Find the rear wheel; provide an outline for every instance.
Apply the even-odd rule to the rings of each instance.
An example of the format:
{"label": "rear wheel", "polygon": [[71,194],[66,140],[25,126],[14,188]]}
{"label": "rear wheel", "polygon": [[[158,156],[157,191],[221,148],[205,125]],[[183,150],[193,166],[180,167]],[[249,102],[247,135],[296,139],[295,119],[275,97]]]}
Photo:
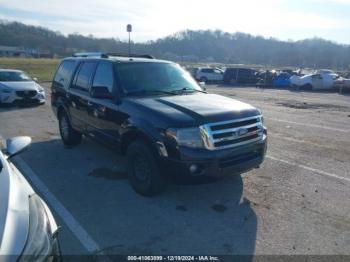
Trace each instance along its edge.
{"label": "rear wheel", "polygon": [[200,83],[201,82],[207,83],[208,81],[209,80],[205,77],[201,77],[200,79]]}
{"label": "rear wheel", "polygon": [[140,140],[137,140],[130,145],[127,150],[127,154],[128,173],[129,181],[133,189],[138,193],[145,196],[153,196],[160,193],[165,189],[166,183],[165,178],[162,176],[155,154],[146,143]]}
{"label": "rear wheel", "polygon": [[70,121],[66,112],[61,112],[59,115],[59,129],[61,137],[62,140],[65,145],[72,146],[80,144],[82,140],[82,134],[72,128]]}
{"label": "rear wheel", "polygon": [[310,84],[306,84],[300,87],[302,88],[300,89],[305,90],[312,90],[313,88],[314,87]]}
{"label": "rear wheel", "polygon": [[237,80],[232,78],[232,80],[231,78],[229,82],[232,86],[233,85],[237,84]]}

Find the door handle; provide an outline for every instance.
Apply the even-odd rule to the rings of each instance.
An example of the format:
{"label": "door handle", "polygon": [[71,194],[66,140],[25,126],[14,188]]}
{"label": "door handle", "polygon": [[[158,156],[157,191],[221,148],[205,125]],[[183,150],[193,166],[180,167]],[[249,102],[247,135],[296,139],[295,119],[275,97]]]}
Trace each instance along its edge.
{"label": "door handle", "polygon": [[92,106],[94,104],[90,101],[88,101],[87,104],[88,106]]}

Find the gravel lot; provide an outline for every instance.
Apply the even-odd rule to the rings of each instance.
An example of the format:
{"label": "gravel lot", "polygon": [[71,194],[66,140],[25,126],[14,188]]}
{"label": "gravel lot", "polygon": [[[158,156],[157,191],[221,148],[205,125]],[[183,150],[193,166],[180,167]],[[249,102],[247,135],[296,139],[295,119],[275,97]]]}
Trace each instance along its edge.
{"label": "gravel lot", "polygon": [[210,85],[207,91],[221,94],[247,102],[262,109],[269,136],[268,158],[260,168],[240,176],[228,177],[216,183],[197,185],[171,185],[165,193],[154,198],[144,198],[133,192],[126,179],[124,159],[113,152],[86,138],[80,146],[68,149],[64,147],[58,135],[58,125],[49,105],[27,108],[4,108],[0,110],[0,135],[4,138],[21,135],[30,135],[34,141],[30,149],[15,160],[42,196],[50,196],[48,200],[62,229],[60,235],[63,254],[85,254],[89,253],[128,254],[138,252],[144,254],[216,254],[277,254],[281,255],[300,254],[337,254],[350,255],[350,96],[333,93],[297,92],[286,90],[223,87]]}

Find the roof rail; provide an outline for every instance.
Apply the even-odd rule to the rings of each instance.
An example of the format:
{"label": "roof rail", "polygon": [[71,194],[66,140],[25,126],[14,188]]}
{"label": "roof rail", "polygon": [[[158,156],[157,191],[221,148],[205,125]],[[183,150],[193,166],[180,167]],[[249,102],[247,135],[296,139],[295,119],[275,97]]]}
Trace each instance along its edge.
{"label": "roof rail", "polygon": [[74,57],[100,57],[104,58],[103,57],[107,58],[108,57],[105,53],[101,52],[78,52],[80,53],[75,53],[71,56]]}
{"label": "roof rail", "polygon": [[107,58],[111,56],[123,57],[138,58],[155,59],[152,55],[144,54],[139,55],[137,54],[131,54],[113,53],[95,52],[78,52],[80,53],[75,53],[71,56],[74,57],[92,57]]}
{"label": "roof rail", "polygon": [[152,59],[154,59],[156,58],[151,55],[145,54],[131,54],[115,53],[104,53],[108,56],[112,56],[125,57],[143,58]]}

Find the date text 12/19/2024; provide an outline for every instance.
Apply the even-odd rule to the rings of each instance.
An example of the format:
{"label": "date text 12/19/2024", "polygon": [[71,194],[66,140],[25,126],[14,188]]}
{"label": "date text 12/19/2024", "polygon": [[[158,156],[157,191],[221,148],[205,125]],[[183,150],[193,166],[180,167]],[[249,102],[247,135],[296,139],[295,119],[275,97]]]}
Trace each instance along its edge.
{"label": "date text 12/19/2024", "polygon": [[205,255],[201,256],[128,256],[127,259],[129,261],[220,261],[219,257],[215,256],[208,256]]}

